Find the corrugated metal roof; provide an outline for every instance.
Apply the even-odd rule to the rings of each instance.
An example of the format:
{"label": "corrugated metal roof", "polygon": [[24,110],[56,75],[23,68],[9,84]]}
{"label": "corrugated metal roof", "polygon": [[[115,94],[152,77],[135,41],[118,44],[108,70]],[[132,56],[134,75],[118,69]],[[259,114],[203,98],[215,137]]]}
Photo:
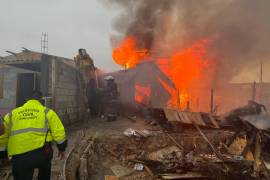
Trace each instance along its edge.
{"label": "corrugated metal roof", "polygon": [[42,60],[42,56],[46,56],[44,55],[51,57],[50,59],[57,60],[60,58],[61,60],[65,60],[65,63],[72,66],[75,66],[75,64],[73,60],[68,58],[57,56],[47,54],[43,54],[38,52],[27,50],[23,50],[23,51],[19,53],[14,53],[17,55],[11,55],[3,57],[0,58],[0,64],[12,64],[29,63],[38,62]]}
{"label": "corrugated metal roof", "polygon": [[0,64],[5,64],[22,63],[31,62],[40,61],[41,59],[42,54],[37,52],[31,51],[23,51],[19,53],[16,53],[16,55],[11,55],[4,57],[0,59]]}
{"label": "corrugated metal roof", "polygon": [[198,125],[208,127],[219,128],[219,126],[217,122],[211,114],[204,113],[198,112],[180,111],[179,110],[167,109],[165,108],[164,110],[167,120],[171,122],[177,121],[182,123],[185,124],[192,124],[193,122],[197,124]]}

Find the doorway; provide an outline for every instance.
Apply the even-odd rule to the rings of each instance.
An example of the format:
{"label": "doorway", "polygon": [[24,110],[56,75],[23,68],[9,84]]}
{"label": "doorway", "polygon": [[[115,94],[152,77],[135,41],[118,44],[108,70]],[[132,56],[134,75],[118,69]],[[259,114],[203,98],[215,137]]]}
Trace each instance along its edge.
{"label": "doorway", "polygon": [[17,99],[16,105],[17,107],[21,106],[27,101],[31,94],[34,90],[40,90],[40,81],[39,74],[37,73],[19,73],[17,77]]}

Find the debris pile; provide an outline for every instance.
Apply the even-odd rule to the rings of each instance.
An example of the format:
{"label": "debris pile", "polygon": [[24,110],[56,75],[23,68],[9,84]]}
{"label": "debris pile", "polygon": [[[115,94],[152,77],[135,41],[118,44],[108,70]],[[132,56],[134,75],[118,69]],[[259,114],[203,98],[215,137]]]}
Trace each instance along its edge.
{"label": "debris pile", "polygon": [[[154,132],[147,136],[129,136],[100,137],[91,141],[91,148],[87,149],[88,153],[88,179],[101,179],[105,177],[110,178],[115,175],[118,179],[168,179],[191,178],[219,178],[226,177],[229,175],[236,178],[248,176],[252,168],[252,164],[247,161],[240,160],[231,156],[224,156],[224,161],[217,158],[215,154],[211,152],[207,145],[199,133],[192,131],[182,133],[174,133]],[[215,147],[217,147],[228,138],[232,134],[227,131],[220,131],[212,132],[213,130],[207,130],[206,133]],[[80,167],[78,166],[76,178],[81,180],[79,171]],[[86,151],[81,148],[81,152]]]}
{"label": "debris pile", "polygon": [[[231,123],[231,129],[225,128],[221,123],[211,128],[199,126],[190,115],[184,118],[190,118],[189,124],[194,128],[187,128],[183,131],[179,132],[171,131],[160,126],[150,127],[146,129],[138,129],[128,128],[119,135],[107,136],[102,136],[94,138],[90,137],[79,142],[80,146],[76,147],[76,153],[71,156],[77,157],[77,165],[72,174],[73,178],[65,178],[68,179],[100,179],[111,180],[122,179],[126,180],[149,179],[269,179],[268,164],[270,157],[268,151],[270,134],[268,130],[270,126],[262,129],[260,125],[257,121],[265,121],[270,120],[270,115],[262,114],[262,111],[246,111],[244,107],[231,112],[224,117],[226,121],[232,120],[237,124]],[[208,121],[213,124],[220,121]],[[257,109],[257,105],[252,104]],[[154,124],[161,124],[159,122]]]}

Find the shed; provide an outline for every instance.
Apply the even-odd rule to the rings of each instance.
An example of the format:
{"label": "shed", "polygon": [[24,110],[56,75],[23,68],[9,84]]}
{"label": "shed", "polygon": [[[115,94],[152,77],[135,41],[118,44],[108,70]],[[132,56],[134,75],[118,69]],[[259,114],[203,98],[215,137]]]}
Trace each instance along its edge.
{"label": "shed", "polygon": [[170,88],[175,89],[174,85],[170,80],[159,68],[153,61],[147,61],[137,65],[136,67],[128,69],[118,71],[105,74],[104,77],[109,75],[114,77],[117,84],[118,84],[120,97],[118,98],[122,104],[133,106],[137,106],[138,104],[142,104],[149,107],[156,108],[162,108],[166,107],[171,95],[165,88],[162,82],[166,83]]}
{"label": "shed", "polygon": [[0,61],[0,111],[2,115],[10,110],[23,104],[25,100],[33,90],[40,90],[43,94],[48,106],[56,111],[65,124],[79,120],[83,110],[85,109],[81,100],[82,99],[78,82],[78,73],[75,66],[75,62],[71,59],[50,55],[40,53],[28,50],[24,50],[24,51],[4,57]]}

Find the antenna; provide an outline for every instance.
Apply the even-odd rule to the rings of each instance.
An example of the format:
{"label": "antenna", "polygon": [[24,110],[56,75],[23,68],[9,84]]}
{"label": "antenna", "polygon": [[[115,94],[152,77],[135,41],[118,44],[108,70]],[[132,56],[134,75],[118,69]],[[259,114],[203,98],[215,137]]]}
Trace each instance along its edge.
{"label": "antenna", "polygon": [[42,33],[41,38],[41,53],[48,54],[48,33]]}

